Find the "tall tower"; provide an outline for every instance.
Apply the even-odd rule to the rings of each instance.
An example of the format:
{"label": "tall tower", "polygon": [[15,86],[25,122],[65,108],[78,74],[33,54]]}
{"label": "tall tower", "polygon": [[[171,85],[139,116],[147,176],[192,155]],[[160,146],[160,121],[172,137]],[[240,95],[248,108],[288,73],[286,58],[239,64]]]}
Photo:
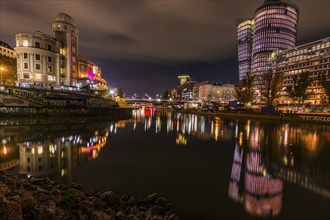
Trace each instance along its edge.
{"label": "tall tower", "polygon": [[251,74],[250,73],[251,69],[252,53],[253,31],[254,25],[254,21],[253,19],[251,20],[246,20],[238,24],[237,29],[237,35],[238,53],[238,57],[239,77],[239,81],[243,80],[246,77]]}
{"label": "tall tower", "polygon": [[279,0],[265,0],[263,5],[258,8],[255,13],[254,31],[252,51],[252,63],[251,72],[254,77],[255,75],[254,81],[255,101],[260,104],[262,101],[261,91],[266,82],[265,79],[265,75],[271,68],[269,58],[272,52],[281,49],[283,50],[295,47],[297,35],[298,21],[298,9],[292,5],[282,2]]}
{"label": "tall tower", "polygon": [[61,80],[60,84],[68,86],[75,86],[77,83],[77,78],[78,56],[78,51],[79,31],[76,27],[74,21],[71,16],[64,13],[59,13],[56,18],[52,25],[52,29],[53,35],[62,45],[60,52],[61,56],[60,61],[60,72]]}

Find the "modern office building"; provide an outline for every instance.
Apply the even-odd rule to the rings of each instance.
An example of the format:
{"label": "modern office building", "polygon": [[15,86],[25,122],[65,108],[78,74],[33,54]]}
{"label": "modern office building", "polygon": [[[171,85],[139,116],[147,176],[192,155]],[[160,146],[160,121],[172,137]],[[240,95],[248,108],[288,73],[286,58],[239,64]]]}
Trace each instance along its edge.
{"label": "modern office building", "polygon": [[238,55],[238,59],[239,77],[239,81],[243,80],[246,76],[250,75],[251,70],[252,52],[253,33],[254,25],[254,21],[253,19],[251,20],[246,20],[238,24],[237,29],[237,33]]}
{"label": "modern office building", "polygon": [[[293,77],[308,71],[310,80],[310,84],[306,92],[310,94],[309,98],[305,101],[311,106],[321,106],[323,103],[326,95],[324,90],[318,79],[318,74],[330,74],[330,36],[319,40],[300,45],[291,49],[277,52],[272,63],[272,67],[275,74],[283,74],[284,79],[283,82],[283,88],[281,91],[280,96],[278,100],[278,104],[284,108],[291,108],[289,103],[293,104],[293,100],[289,98],[285,88],[293,84]],[[330,84],[330,78],[329,81]]]}
{"label": "modern office building", "polygon": [[188,81],[192,80],[191,79],[189,75],[180,75],[178,76],[179,84],[180,85],[182,85]]}
{"label": "modern office building", "polygon": [[0,41],[0,54],[11,58],[16,58],[16,53],[13,48],[9,47],[11,46],[6,43],[2,41]]}
{"label": "modern office building", "polygon": [[193,88],[196,83],[197,85],[197,82],[195,81],[187,81],[181,85],[180,84],[177,88],[177,99],[180,100],[192,101],[193,99]]}
{"label": "modern office building", "polygon": [[15,50],[17,54],[17,79],[16,86],[27,87],[34,86],[38,87],[42,87],[55,86],[60,85],[60,53],[61,43],[51,36],[38,31],[33,34],[26,34],[24,33],[16,34],[16,45]]}
{"label": "modern office building", "polygon": [[[253,102],[261,105],[264,101],[261,93],[266,83],[265,76],[271,69],[270,55],[277,50],[285,50],[294,48],[296,44],[298,24],[298,17],[299,15],[297,7],[291,4],[285,3],[279,0],[265,0],[263,4],[256,9],[254,20],[248,20],[238,25],[237,29],[238,47],[239,75],[239,79],[242,80],[249,72],[254,78],[253,86],[254,96]],[[252,49],[251,70],[249,70],[249,57],[250,53],[249,49],[251,40],[252,40]]]}

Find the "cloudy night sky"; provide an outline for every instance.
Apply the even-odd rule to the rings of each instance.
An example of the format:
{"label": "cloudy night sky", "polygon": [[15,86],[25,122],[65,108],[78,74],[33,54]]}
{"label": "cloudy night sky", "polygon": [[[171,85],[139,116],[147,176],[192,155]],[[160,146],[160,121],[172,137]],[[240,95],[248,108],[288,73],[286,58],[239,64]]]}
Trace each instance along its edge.
{"label": "cloudy night sky", "polygon": [[[162,95],[166,88],[172,88],[177,86],[177,75],[182,74],[187,74],[197,81],[226,82],[237,83],[238,75],[236,41],[236,25],[238,20],[245,18],[253,18],[256,8],[262,4],[264,0],[216,0],[212,1],[194,0],[119,1],[93,0],[95,1],[81,0],[62,1],[40,0],[0,0],[0,39],[13,47],[15,46],[15,33],[32,33],[38,30],[51,35],[51,25],[58,14],[62,12],[71,15],[80,31],[79,48],[79,54],[97,63],[103,69],[103,76],[109,83],[111,87],[121,87],[127,95],[137,94],[142,96],[145,92],[153,96],[157,93]],[[299,8],[300,13],[298,35],[298,43],[314,40],[323,37],[330,36],[330,0],[295,0],[294,2]]]}

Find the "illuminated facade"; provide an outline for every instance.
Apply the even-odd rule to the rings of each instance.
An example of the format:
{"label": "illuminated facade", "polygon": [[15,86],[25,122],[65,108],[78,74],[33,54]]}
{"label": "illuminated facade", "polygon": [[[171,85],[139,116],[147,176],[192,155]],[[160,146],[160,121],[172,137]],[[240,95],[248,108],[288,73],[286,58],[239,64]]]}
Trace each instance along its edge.
{"label": "illuminated facade", "polygon": [[[255,103],[263,103],[262,91],[266,83],[265,76],[271,69],[270,55],[275,51],[280,49],[283,50],[290,49],[295,47],[297,35],[298,21],[298,9],[290,4],[284,3],[279,0],[265,0],[263,5],[256,9],[254,20],[247,20],[244,22],[239,24],[237,28],[238,51],[239,73],[239,80],[241,80],[245,77],[250,74],[255,77],[253,82],[254,100]],[[252,58],[251,55],[251,40],[252,42]]]}
{"label": "illuminated facade", "polygon": [[188,75],[180,75],[178,76],[179,84],[180,85],[182,85],[187,82],[191,80],[190,76]]}
{"label": "illuminated facade", "polygon": [[0,54],[11,58],[16,58],[16,53],[7,43],[0,41]]}
{"label": "illuminated facade", "polygon": [[193,86],[193,98],[194,100],[203,101],[208,101],[227,102],[235,100],[236,95],[235,86],[231,84],[220,84],[205,82],[200,82],[202,83],[198,83]]}
{"label": "illuminated facade", "polygon": [[60,53],[61,43],[51,36],[38,31],[33,34],[28,34],[24,33],[16,34],[16,45],[15,50],[17,54],[17,79],[16,86],[27,87],[33,86],[38,87],[44,87],[55,86],[60,85]]}
{"label": "illuminated facade", "polygon": [[61,12],[56,18],[52,25],[53,36],[48,35],[38,31],[33,34],[20,33],[16,35],[16,45],[15,50],[18,55],[18,68],[17,73],[18,79],[16,85],[24,87],[42,87],[51,88],[54,86],[61,86],[56,89],[73,89],[72,87],[80,88],[88,85],[88,88],[92,90],[108,90],[107,83],[102,77],[102,72],[100,67],[91,61],[81,57],[78,52],[79,40],[79,32],[71,16]]}
{"label": "illuminated facade", "polygon": [[177,99],[180,100],[185,100],[189,101],[193,100],[193,88],[196,83],[197,85],[197,82],[195,81],[186,81],[184,84],[180,85],[177,89]]}
{"label": "illuminated facade", "polygon": [[322,39],[298,46],[292,49],[281,51],[275,57],[272,65],[273,67],[273,71],[277,74],[283,74],[284,78],[281,92],[280,97],[278,101],[279,106],[286,107],[290,103],[294,103],[288,96],[286,92],[286,88],[292,85],[293,81],[293,77],[302,73],[309,72],[310,84],[306,92],[311,94],[306,102],[313,106],[320,106],[323,104],[326,95],[323,88],[319,83],[317,78],[319,74],[330,74],[330,37]]}
{"label": "illuminated facade", "polygon": [[60,68],[61,83],[62,85],[71,86],[76,86],[77,82],[77,77],[78,55],[78,51],[79,31],[76,26],[71,16],[64,13],[60,13],[56,18],[52,25],[52,31],[55,38],[62,44],[60,61],[60,65],[61,69]]}
{"label": "illuminated facade", "polygon": [[82,87],[89,85],[90,89],[101,90],[108,90],[107,82],[102,78],[102,71],[100,67],[93,62],[79,55],[78,59],[78,63],[77,82],[77,86]]}
{"label": "illuminated facade", "polygon": [[239,77],[239,81],[243,80],[246,76],[250,75],[251,68],[252,54],[253,31],[254,27],[254,20],[246,20],[238,25],[237,28],[237,33],[238,53],[238,57]]}

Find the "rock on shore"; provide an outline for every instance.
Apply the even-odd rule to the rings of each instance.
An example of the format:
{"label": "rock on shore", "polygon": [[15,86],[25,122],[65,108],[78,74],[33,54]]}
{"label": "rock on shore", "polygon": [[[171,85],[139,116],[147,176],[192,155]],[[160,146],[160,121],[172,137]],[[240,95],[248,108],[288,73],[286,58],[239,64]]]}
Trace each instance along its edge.
{"label": "rock on shore", "polygon": [[67,185],[58,183],[47,178],[26,178],[26,176],[14,175],[7,172],[0,172],[0,213],[1,219],[44,219],[48,220],[53,219],[67,219],[116,220],[132,219],[137,220],[141,219],[146,220],[176,220],[180,218],[172,211],[171,205],[165,197],[160,197],[155,193],[145,197],[140,197],[129,195],[119,196],[110,191],[104,192],[100,192],[93,190],[86,190],[81,185],[72,183]]}

